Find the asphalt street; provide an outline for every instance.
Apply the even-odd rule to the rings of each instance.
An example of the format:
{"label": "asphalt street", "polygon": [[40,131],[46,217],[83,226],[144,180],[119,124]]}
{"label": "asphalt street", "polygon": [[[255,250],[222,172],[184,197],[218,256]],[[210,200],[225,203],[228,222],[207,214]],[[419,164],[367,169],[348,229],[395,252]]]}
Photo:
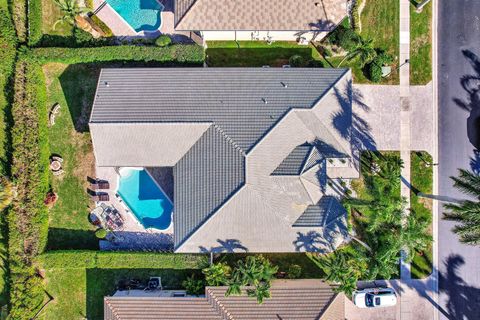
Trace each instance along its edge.
{"label": "asphalt street", "polygon": [[[478,145],[477,138],[480,134],[480,0],[437,0],[439,5],[438,18],[438,48],[439,140],[439,195],[459,199],[466,197],[453,187],[450,176],[457,175],[458,168],[466,168],[480,173],[480,155],[476,154],[474,144]],[[438,231],[439,239],[439,301],[440,319],[480,319],[480,248],[461,244],[455,234],[451,232],[454,223],[439,219]],[[444,209],[439,205],[440,216]]]}

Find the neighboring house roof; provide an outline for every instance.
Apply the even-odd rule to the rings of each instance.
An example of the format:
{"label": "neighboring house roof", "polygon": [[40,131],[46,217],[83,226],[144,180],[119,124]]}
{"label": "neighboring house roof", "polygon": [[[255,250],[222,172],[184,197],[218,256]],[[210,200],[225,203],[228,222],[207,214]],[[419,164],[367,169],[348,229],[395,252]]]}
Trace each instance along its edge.
{"label": "neighboring house roof", "polygon": [[329,31],[347,15],[346,0],[304,0],[300,1],[284,0],[246,0],[242,1],[232,0],[175,0],[175,29],[180,30],[201,30],[205,31],[238,30],[261,31],[265,30],[286,31],[305,31],[309,30],[324,31]]}
{"label": "neighboring house roof", "polygon": [[203,319],[248,320],[252,319],[265,320],[281,319],[286,320],[314,319],[323,320],[343,320],[345,298],[343,294],[336,294],[329,285],[320,280],[314,279],[304,279],[300,280],[274,280],[270,291],[271,297],[264,300],[263,304],[258,304],[255,299],[246,295],[224,297],[227,287],[206,287],[206,297],[196,298],[160,298],[128,297],[105,297],[104,302],[105,320],[162,319]]}
{"label": "neighboring house roof", "polygon": [[[90,126],[97,166],[124,166],[173,167],[174,187],[174,237],[176,250],[182,252],[246,250],[262,252],[269,251],[321,251],[331,248],[324,246],[315,248],[314,243],[300,249],[296,243],[300,235],[312,231],[319,237],[326,233],[339,235],[334,242],[338,245],[342,240],[346,226],[345,216],[337,216],[338,221],[330,231],[320,226],[302,228],[292,227],[308,206],[316,204],[323,196],[326,181],[324,161],[325,157],[348,157],[352,154],[349,139],[349,127],[338,128],[336,118],[340,117],[343,124],[351,115],[351,105],[349,101],[350,71],[343,69],[245,68],[167,68],[163,69],[102,69],[90,121]],[[295,169],[302,174],[292,178],[285,173]],[[276,168],[282,168],[284,162],[284,173],[272,175]]]}

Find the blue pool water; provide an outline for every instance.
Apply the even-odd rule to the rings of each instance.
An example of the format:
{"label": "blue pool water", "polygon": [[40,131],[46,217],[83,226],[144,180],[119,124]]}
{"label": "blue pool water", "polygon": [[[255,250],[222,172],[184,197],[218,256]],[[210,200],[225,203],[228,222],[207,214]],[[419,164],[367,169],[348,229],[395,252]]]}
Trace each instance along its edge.
{"label": "blue pool water", "polygon": [[106,0],[109,5],[137,32],[144,31],[151,31],[158,30],[161,25],[161,13],[165,7],[156,0]]}
{"label": "blue pool water", "polygon": [[145,228],[152,227],[162,230],[166,229],[170,226],[172,215],[173,205],[167,197],[145,170],[138,170],[125,168],[121,170],[118,193]]}

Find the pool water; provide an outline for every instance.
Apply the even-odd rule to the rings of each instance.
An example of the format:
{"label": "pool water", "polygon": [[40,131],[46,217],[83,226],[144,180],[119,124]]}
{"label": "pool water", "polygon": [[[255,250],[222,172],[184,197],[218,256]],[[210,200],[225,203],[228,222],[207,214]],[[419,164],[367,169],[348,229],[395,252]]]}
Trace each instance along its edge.
{"label": "pool water", "polygon": [[148,173],[144,170],[140,170],[123,168],[120,172],[119,186],[117,192],[136,217],[142,224],[146,228],[153,227],[161,230],[165,230],[170,226],[172,218],[173,205],[168,198],[159,187]]}
{"label": "pool water", "polygon": [[136,32],[145,31],[151,31],[158,30],[161,25],[161,13],[165,7],[156,0],[105,0]]}

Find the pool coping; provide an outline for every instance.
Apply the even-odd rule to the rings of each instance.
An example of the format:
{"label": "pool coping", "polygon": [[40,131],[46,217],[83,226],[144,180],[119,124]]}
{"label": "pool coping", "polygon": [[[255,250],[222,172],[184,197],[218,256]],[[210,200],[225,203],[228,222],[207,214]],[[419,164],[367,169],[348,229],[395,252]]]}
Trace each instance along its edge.
{"label": "pool coping", "polygon": [[[173,229],[173,225],[174,203],[167,194],[145,167],[120,167],[117,173],[117,187],[115,191],[115,196],[123,200],[120,202],[145,229],[153,229],[157,230],[161,232],[167,232],[167,230]],[[127,169],[140,171],[144,170],[149,176],[170,203],[172,206],[172,210],[170,214],[170,219],[171,221],[168,227],[164,229],[161,229],[153,227],[145,227],[142,222],[137,216],[135,212],[128,206],[127,202],[123,198],[118,191],[120,186],[120,179],[121,175],[120,173],[122,169]]]}

